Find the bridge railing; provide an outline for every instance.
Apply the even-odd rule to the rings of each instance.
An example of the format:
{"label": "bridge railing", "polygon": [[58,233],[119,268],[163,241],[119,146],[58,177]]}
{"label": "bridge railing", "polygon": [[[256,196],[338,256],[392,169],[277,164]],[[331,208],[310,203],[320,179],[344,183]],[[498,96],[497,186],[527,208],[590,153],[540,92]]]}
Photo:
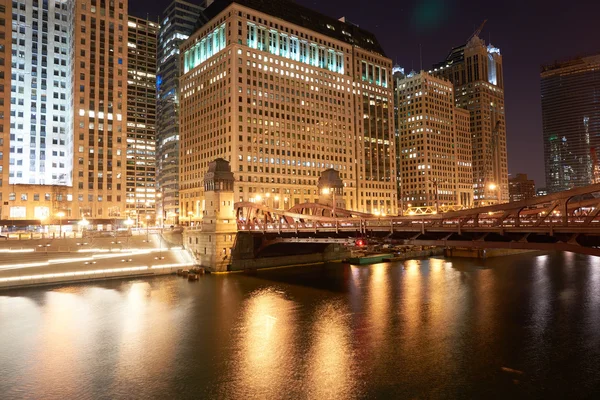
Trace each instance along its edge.
{"label": "bridge railing", "polygon": [[563,227],[587,227],[600,228],[600,221],[595,219],[591,220],[581,216],[570,216],[566,219],[560,216],[556,216],[549,218],[541,216],[530,216],[518,218],[502,218],[491,216],[482,217],[477,219],[473,218],[444,218],[440,215],[435,218],[422,216],[412,218],[404,217],[339,219],[334,221],[298,221],[291,223],[284,220],[280,222],[274,221],[237,221],[239,231],[286,232],[355,231],[362,233],[371,230],[383,231],[418,230],[438,229],[443,230],[467,230],[472,229],[479,230],[488,229],[492,230],[511,229],[551,230]]}

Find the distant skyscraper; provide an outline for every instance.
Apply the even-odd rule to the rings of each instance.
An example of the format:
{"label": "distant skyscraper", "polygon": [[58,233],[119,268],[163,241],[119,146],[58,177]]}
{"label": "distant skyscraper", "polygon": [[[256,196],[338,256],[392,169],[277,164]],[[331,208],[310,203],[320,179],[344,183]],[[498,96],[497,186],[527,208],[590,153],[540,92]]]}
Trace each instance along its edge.
{"label": "distant skyscraper", "polygon": [[509,179],[509,188],[510,200],[511,202],[525,200],[536,196],[535,181],[528,179],[527,174],[523,174],[519,173],[513,178]]}
{"label": "distant skyscraper", "polygon": [[401,204],[405,206],[433,208],[437,206],[456,206],[471,207],[473,203],[473,184],[471,154],[471,144],[469,128],[469,112],[455,107],[454,92],[452,84],[446,80],[435,77],[425,72],[418,74],[411,73],[406,78],[396,80],[399,150],[398,168],[401,181]]}
{"label": "distant skyscraper", "polygon": [[156,83],[158,93],[157,102],[157,148],[157,187],[159,199],[157,201],[157,215],[168,223],[176,223],[179,212],[179,122],[178,115],[179,99],[178,94],[180,70],[179,57],[179,47],[191,34],[201,20],[200,15],[203,7],[180,0],[174,0],[161,15],[158,45],[158,69]]}
{"label": "distant skyscraper", "polygon": [[200,219],[205,208],[203,177],[211,161],[219,157],[229,160],[236,177],[235,200],[266,202],[269,206],[287,209],[293,205],[318,200],[317,180],[323,170],[330,168],[338,170],[345,185],[344,200],[348,208],[368,212],[391,214],[397,213],[397,195],[393,116],[392,65],[374,35],[342,19],[336,20],[286,0],[217,0],[203,12],[210,19],[182,45],[181,112],[181,149],[180,170],[182,213]]}
{"label": "distant skyscraper", "polygon": [[[129,16],[128,23],[128,49],[127,66],[128,79],[127,90],[128,95],[127,122],[127,171],[126,176],[127,204],[127,210],[135,210],[138,218],[143,218],[143,222],[154,222],[155,202],[156,159],[155,155],[156,139],[156,74],[157,66],[156,62],[157,46],[158,24],[147,20]],[[147,215],[142,214],[152,214],[150,220],[146,220]]]}
{"label": "distant skyscraper", "polygon": [[477,207],[508,201],[508,175],[506,145],[506,135],[502,57],[499,49],[485,43],[475,33],[465,45],[453,48],[446,60],[436,65],[431,73],[445,78],[454,84],[456,105],[470,111],[470,126],[472,137],[474,192],[474,202]]}
{"label": "distant skyscraper", "polygon": [[544,152],[546,185],[549,193],[600,182],[600,164],[598,160],[600,148],[600,55],[581,57],[542,66],[541,71],[541,84]]}

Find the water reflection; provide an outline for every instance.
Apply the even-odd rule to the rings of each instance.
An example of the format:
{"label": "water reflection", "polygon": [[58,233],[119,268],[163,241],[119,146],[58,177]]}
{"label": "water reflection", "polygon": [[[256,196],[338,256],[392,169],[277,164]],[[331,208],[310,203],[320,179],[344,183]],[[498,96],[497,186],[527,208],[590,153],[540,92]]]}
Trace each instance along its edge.
{"label": "water reflection", "polygon": [[[593,398],[592,386],[600,381],[596,366],[600,360],[600,266],[598,258],[557,254],[541,257],[527,256],[486,261],[430,259],[393,264],[353,267],[332,264],[329,268],[287,270],[250,277],[242,275],[207,276],[194,284],[174,277],[31,290],[7,295],[0,291],[0,399],[133,398],[314,399],[379,398],[488,398],[490,393],[499,398]],[[512,373],[502,372],[501,366],[525,371],[516,386]]]}
{"label": "water reflection", "polygon": [[351,345],[350,317],[344,305],[338,302],[329,302],[318,307],[315,311],[315,319],[311,326],[311,348],[308,355],[308,398],[315,399],[344,399],[358,397],[357,377],[353,362],[353,351]]}
{"label": "water reflection", "polygon": [[294,369],[298,367],[299,359],[296,354],[297,344],[296,330],[297,325],[293,302],[285,298],[283,293],[272,290],[261,290],[251,294],[245,305],[239,339],[241,346],[240,359],[236,366],[239,374],[240,380],[236,389],[236,397],[244,393],[249,398],[275,399],[280,398],[282,393],[286,393],[286,387],[293,383]]}
{"label": "water reflection", "polygon": [[370,267],[370,275],[368,279],[369,285],[367,303],[368,303],[367,312],[369,324],[368,330],[369,334],[367,343],[373,355],[372,359],[376,361],[378,353],[383,350],[382,345],[385,341],[386,331],[389,325],[391,316],[389,308],[390,308],[392,284],[390,280],[389,264],[377,264]]}

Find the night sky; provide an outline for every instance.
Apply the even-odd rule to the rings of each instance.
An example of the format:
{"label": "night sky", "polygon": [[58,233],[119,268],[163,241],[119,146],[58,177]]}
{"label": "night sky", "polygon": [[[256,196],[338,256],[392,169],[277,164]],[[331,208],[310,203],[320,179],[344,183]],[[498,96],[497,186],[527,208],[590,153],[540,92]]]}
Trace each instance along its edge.
{"label": "night sky", "polygon": [[[480,37],[500,49],[503,56],[505,88],[509,174],[524,172],[534,179],[537,187],[544,187],[544,178],[539,70],[541,64],[574,56],[600,52],[600,0],[574,0],[568,1],[546,0],[424,0],[417,1],[387,0],[295,0],[301,4],[336,18],[344,16],[350,21],[375,34],[390,58],[408,70],[420,70],[419,43],[422,47],[423,69],[428,70],[434,63],[444,60],[451,48],[463,44],[484,19],[488,21]],[[130,13],[143,17],[150,16],[154,19],[172,0],[129,0]]]}

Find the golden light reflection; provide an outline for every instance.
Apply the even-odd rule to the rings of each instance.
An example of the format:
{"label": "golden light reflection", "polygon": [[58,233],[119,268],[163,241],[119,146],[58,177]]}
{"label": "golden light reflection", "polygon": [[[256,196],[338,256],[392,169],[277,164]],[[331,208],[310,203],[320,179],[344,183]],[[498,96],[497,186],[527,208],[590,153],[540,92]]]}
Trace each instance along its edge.
{"label": "golden light reflection", "polygon": [[[450,336],[455,331],[452,325],[456,325],[456,315],[457,311],[456,304],[460,300],[454,297],[456,291],[450,286],[454,284],[455,280],[451,278],[447,280],[446,271],[446,263],[444,259],[428,258],[429,270],[427,275],[428,285],[429,303],[427,309],[428,328],[434,335],[436,332],[447,331]],[[438,343],[438,362],[443,363],[451,363],[452,352],[450,346],[454,345],[454,341],[448,340],[440,340]]]}
{"label": "golden light reflection", "polygon": [[417,260],[408,260],[404,262],[405,273],[401,282],[403,297],[402,301],[403,305],[403,312],[405,324],[405,329],[406,345],[408,346],[417,344],[419,337],[420,325],[421,321],[420,317],[422,304],[422,278],[420,270],[420,262]]}
{"label": "golden light reflection", "polygon": [[[77,294],[59,289],[47,293],[45,301],[43,320],[40,325],[45,327],[37,340],[36,357],[38,362],[32,367],[31,376],[35,376],[35,380],[43,382],[42,386],[61,387],[64,391],[60,394],[66,398],[74,398],[77,394],[77,381],[84,377],[85,354],[79,350],[82,341],[86,341],[85,335],[91,334],[90,327],[92,323],[87,303],[81,300]],[[34,398],[43,398],[46,393],[36,393],[37,385],[33,385],[30,395]],[[69,371],[69,374],[63,374],[59,371]]]}
{"label": "golden light reflection", "polygon": [[252,294],[251,298],[246,301],[241,334],[241,359],[239,367],[240,381],[236,392],[243,393],[246,398],[276,398],[284,394],[286,386],[293,378],[294,372],[299,366],[299,360],[295,354],[296,330],[297,325],[293,302],[285,298],[283,293],[272,290],[262,290]]}
{"label": "golden light reflection", "polygon": [[367,302],[370,330],[370,338],[368,344],[372,351],[371,358],[374,362],[378,360],[377,352],[383,350],[382,345],[386,340],[386,330],[388,329],[390,320],[390,305],[392,284],[390,282],[390,277],[389,264],[380,263],[370,266],[370,273],[368,296]]}
{"label": "golden light reflection", "polygon": [[[147,282],[133,282],[125,294],[125,299],[120,300],[124,306],[115,317],[122,319],[119,341],[118,359],[115,373],[120,381],[134,381],[143,377],[158,382],[166,369],[172,366],[177,353],[177,345],[180,333],[177,327],[181,326],[182,321],[174,321],[181,316],[173,310],[173,305],[161,300],[170,296],[162,291],[169,291],[168,287],[154,288]],[[139,376],[142,370],[144,375]],[[165,382],[166,387],[169,382]]]}
{"label": "golden light reflection", "polygon": [[308,383],[308,398],[315,399],[341,399],[357,397],[357,377],[353,367],[352,351],[350,337],[349,315],[342,305],[334,303],[327,303],[319,308],[316,312],[316,317],[312,330],[313,339],[308,359]]}

